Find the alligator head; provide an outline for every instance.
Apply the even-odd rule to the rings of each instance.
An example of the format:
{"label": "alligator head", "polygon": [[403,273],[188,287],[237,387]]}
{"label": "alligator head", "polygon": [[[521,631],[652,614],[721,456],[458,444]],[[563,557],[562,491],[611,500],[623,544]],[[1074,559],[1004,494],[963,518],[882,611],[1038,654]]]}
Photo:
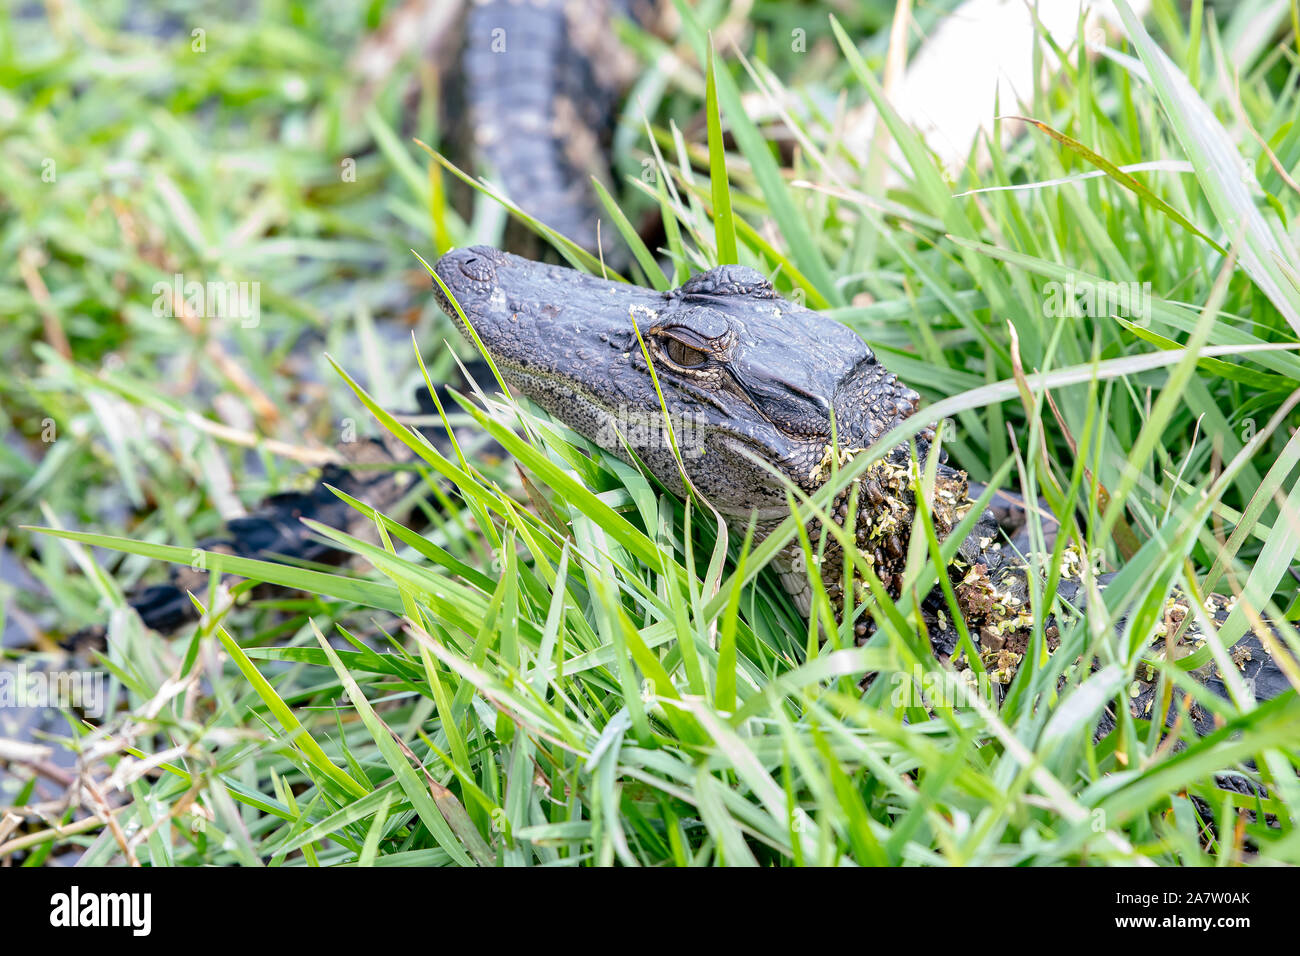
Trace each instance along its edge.
{"label": "alligator head", "polygon": [[[776,518],[788,515],[783,477],[810,491],[825,480],[823,464],[834,439],[842,449],[865,448],[917,408],[920,396],[899,383],[858,336],[836,321],[780,297],[762,274],[742,266],[723,266],[695,276],[676,289],[662,293],[592,277],[570,269],[537,263],[484,246],[450,251],[434,267],[509,384],[586,437],[627,460],[632,451],[668,488],[681,488],[681,467],[697,490],[726,516]],[[440,305],[465,332],[456,310],[438,290]]]}

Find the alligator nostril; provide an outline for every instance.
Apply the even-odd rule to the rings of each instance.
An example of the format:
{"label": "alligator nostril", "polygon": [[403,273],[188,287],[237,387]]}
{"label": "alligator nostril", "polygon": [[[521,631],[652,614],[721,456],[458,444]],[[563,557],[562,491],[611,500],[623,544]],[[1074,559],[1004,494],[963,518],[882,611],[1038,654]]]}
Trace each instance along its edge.
{"label": "alligator nostril", "polygon": [[460,262],[460,271],[469,279],[480,282],[487,282],[493,279],[495,271],[491,262],[481,256],[472,256]]}

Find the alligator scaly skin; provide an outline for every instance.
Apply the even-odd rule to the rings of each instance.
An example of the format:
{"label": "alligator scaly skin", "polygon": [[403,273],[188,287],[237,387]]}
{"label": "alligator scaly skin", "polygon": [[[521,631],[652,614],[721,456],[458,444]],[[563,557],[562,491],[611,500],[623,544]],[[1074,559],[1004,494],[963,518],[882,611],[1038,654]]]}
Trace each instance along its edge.
{"label": "alligator scaly skin", "polygon": [[613,20],[633,14],[630,4],[600,0],[485,0],[471,3],[464,20],[464,44],[461,67],[469,123],[475,151],[491,177],[523,210],[592,252],[597,252],[597,220],[602,220],[601,245],[612,252],[617,241],[590,181],[593,176],[609,184],[610,168],[607,152],[618,102],[633,74],[634,62],[617,41]]}

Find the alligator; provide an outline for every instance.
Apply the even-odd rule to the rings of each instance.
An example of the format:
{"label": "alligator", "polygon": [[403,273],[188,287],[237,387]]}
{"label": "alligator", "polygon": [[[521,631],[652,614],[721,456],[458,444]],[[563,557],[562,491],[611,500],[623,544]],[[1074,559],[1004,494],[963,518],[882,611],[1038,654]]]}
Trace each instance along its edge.
{"label": "alligator", "polygon": [[[790,515],[789,488],[811,497],[847,464],[921,409],[920,395],[887,370],[864,340],[836,320],[780,297],[769,280],[751,268],[728,264],[697,275],[669,292],[658,292],[481,246],[448,251],[436,262],[435,300],[468,339],[467,321],[507,384],[586,438],[624,461],[640,463],[670,492],[698,495],[742,535],[751,529],[757,544]],[[867,598],[872,583],[899,597],[917,508],[916,491],[936,434],[927,424],[871,463],[824,511],[852,540],[857,560],[849,591],[838,571],[822,579],[839,629],[847,621],[856,644],[870,641],[877,625]],[[399,466],[412,460],[406,445],[391,439],[354,443],[345,463],[327,465],[313,490],[275,495],[249,516],[230,523],[229,534],[198,543],[200,549],[271,561],[338,563],[348,555],[307,530],[304,517],[363,536],[373,523],[330,491],[331,485],[385,512],[410,490]],[[1023,523],[1024,506],[1011,497],[978,513],[946,569],[951,589],[987,676],[1000,695],[1025,657],[1034,621],[1024,534],[1009,548],[1009,517]],[[196,616],[189,594],[206,585],[206,571],[175,566],[168,581],[131,594],[129,602],[149,628],[170,632]],[[1249,632],[1231,653],[1258,700],[1273,699],[1289,690],[1297,662],[1273,656],[1285,640]],[[969,516],[980,489],[940,451],[926,504],[937,536],[944,540]],[[961,674],[973,668],[940,584],[920,602],[921,622],[937,660]],[[815,613],[812,579],[797,536],[771,561],[780,583],[802,615]],[[1151,650],[1164,654],[1164,633],[1176,633],[1183,653],[1203,640],[1185,597],[1173,596]],[[1076,552],[1066,548],[1067,571],[1056,588],[1061,609],[1085,612],[1088,594]],[[826,569],[843,567],[843,541],[814,517],[805,528]],[[1159,687],[1153,671],[1138,675],[1128,701],[1134,717],[1149,717]],[[1223,676],[1211,664],[1192,673],[1220,698],[1229,695]],[[1202,736],[1216,729],[1214,714],[1186,701],[1189,721]],[[1231,599],[1211,594],[1204,603],[1205,617],[1222,624]],[[105,630],[97,626],[78,631],[68,646],[103,645]],[[1058,617],[1050,612],[1042,626],[1050,651],[1059,646]],[[483,381],[489,367],[476,363],[468,377]],[[1095,584],[1105,589],[1115,574],[1099,574]],[[1113,715],[1105,715],[1097,733],[1113,728]],[[447,438],[431,429],[425,436],[439,445]],[[1166,721],[1179,719],[1175,700]]]}
{"label": "alligator", "polygon": [[[752,525],[757,541],[774,531],[790,513],[790,486],[810,497],[851,460],[921,409],[919,394],[899,381],[853,331],[828,317],[781,297],[762,273],[730,264],[696,275],[672,291],[658,292],[519,257],[487,246],[450,250],[436,264],[438,303],[468,338],[467,321],[509,386],[606,451],[643,466],[668,490],[697,494],[742,534]],[[896,444],[839,493],[823,512],[848,535],[826,535],[819,566],[834,570],[823,577],[838,627],[850,626],[856,643],[869,641],[877,625],[864,600],[873,582],[899,597],[917,506],[916,492],[936,435],[928,425],[917,430],[914,442]],[[997,516],[987,507],[979,513],[946,569],[957,604],[986,671],[1000,687],[1011,680],[1027,649],[1034,620],[1027,559],[1002,545]],[[1233,647],[1233,658],[1261,701],[1290,689],[1296,662],[1275,658],[1269,649],[1287,646],[1278,635],[1265,642],[1252,631]],[[950,466],[939,452],[927,507],[940,540],[954,532],[974,506],[966,473]],[[923,624],[935,656],[961,672],[973,665],[959,648],[960,630],[939,584],[921,602]],[[781,583],[803,615],[814,613],[814,596],[801,542],[796,536],[772,561]],[[1171,597],[1161,629],[1187,650],[1203,639],[1185,598]],[[1063,606],[1086,611],[1088,593],[1081,573],[1065,574],[1057,591]],[[1148,717],[1158,683],[1148,671],[1129,694],[1133,716]],[[1228,695],[1222,674],[1210,664],[1193,674],[1221,697]],[[1192,701],[1187,712],[1198,733],[1213,732],[1214,716]],[[1214,594],[1205,603],[1206,616],[1221,624],[1227,617],[1231,600]],[[841,573],[846,540],[857,553],[851,590],[846,590]],[[1042,622],[1050,651],[1060,645],[1056,616]],[[815,517],[806,528],[815,548],[822,539],[823,522]],[[1096,583],[1103,589],[1115,575],[1099,575]],[[1163,636],[1156,638],[1152,653],[1165,651]],[[1178,719],[1176,700],[1166,720]]]}

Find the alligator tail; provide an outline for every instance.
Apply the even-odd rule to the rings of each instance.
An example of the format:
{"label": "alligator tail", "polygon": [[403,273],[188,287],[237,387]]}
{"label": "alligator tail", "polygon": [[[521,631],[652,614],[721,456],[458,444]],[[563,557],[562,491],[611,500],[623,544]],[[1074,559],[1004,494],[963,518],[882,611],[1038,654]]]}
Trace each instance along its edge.
{"label": "alligator tail", "polygon": [[597,252],[597,220],[604,220],[599,246],[617,259],[616,239],[591,184],[592,177],[609,182],[608,151],[619,97],[633,75],[634,61],[618,43],[613,28],[614,18],[631,12],[610,0],[576,3],[569,0],[532,0],[528,3],[488,0],[471,4],[465,20],[462,68],[465,98],[475,152],[488,167],[489,174],[524,211],[592,252]]}

